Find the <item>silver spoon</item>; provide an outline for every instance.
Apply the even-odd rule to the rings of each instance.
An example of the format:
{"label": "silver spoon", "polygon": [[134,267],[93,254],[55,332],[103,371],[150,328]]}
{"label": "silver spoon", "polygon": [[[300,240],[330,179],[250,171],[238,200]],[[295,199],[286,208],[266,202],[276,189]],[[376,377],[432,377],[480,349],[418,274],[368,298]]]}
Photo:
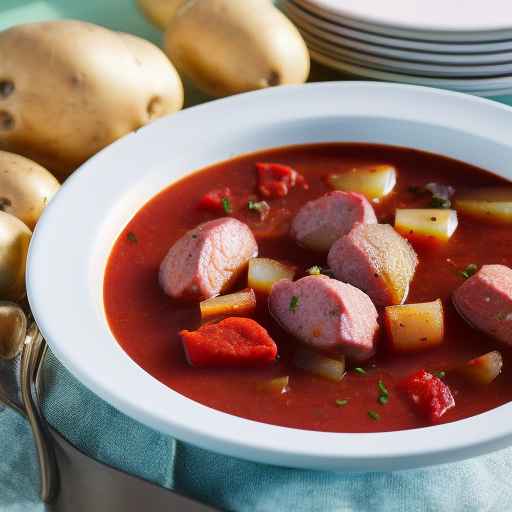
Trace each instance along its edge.
{"label": "silver spoon", "polygon": [[33,433],[40,469],[41,482],[40,497],[44,502],[49,503],[57,496],[59,476],[53,447],[46,422],[41,413],[36,395],[35,382],[46,346],[37,326],[33,321],[27,330],[27,321],[24,311],[17,305],[12,303],[0,302],[0,322],[5,321],[5,327],[0,328],[0,334],[4,334],[0,339],[0,400],[27,417]]}

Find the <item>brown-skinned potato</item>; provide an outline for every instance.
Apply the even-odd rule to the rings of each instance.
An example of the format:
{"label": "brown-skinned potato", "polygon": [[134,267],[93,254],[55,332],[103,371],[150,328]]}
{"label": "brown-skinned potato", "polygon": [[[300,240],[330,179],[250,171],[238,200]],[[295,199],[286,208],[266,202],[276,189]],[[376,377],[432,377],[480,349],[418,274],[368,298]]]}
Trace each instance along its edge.
{"label": "brown-skinned potato", "polygon": [[310,67],[309,53],[302,37],[293,24],[268,0],[187,0],[175,13],[168,25],[165,34],[165,51],[179,71],[188,76],[197,87],[213,96],[224,96],[277,85],[304,83],[307,79]]}
{"label": "brown-skinned potato", "polygon": [[25,157],[0,150],[0,210],[15,216],[27,225],[30,229],[34,229],[36,223],[47,204],[60,187],[59,182],[51,173],[41,166]]}
{"label": "brown-skinned potato", "polygon": [[7,213],[0,211],[0,300],[7,300],[16,301],[21,299],[25,294],[25,268],[29,244],[31,236],[31,232],[27,226],[19,219]]}
{"label": "brown-skinned potato", "polygon": [[165,30],[169,22],[177,10],[186,0],[137,0],[137,4],[144,15],[151,23],[161,30]]}
{"label": "brown-skinned potato", "polygon": [[60,175],[66,175],[98,151],[120,137],[143,126],[157,117],[177,111],[183,106],[183,86],[175,69],[160,49],[148,42],[131,35],[118,33],[99,26],[79,21],[61,20],[15,26],[0,33],[0,148],[29,157]]}

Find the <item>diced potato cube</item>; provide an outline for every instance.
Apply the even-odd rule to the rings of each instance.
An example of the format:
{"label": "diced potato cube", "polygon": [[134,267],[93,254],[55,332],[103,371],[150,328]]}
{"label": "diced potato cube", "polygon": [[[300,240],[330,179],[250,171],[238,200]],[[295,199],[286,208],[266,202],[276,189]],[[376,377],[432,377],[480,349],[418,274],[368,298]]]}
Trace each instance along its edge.
{"label": "diced potato cube", "polygon": [[295,274],[296,270],[295,266],[288,265],[269,258],[254,258],[249,261],[248,276],[248,286],[257,292],[266,294],[270,294],[271,289],[273,284],[281,279],[288,279],[292,280]]}
{"label": "diced potato cube", "polygon": [[462,375],[470,381],[476,384],[490,384],[500,374],[503,364],[503,360],[500,352],[496,351],[493,351],[471,360],[461,367],[457,368],[457,372]]}
{"label": "diced potato cube", "polygon": [[326,179],[330,187],[336,190],[361,193],[371,200],[381,198],[389,194],[393,189],[397,180],[396,171],[393,166],[385,164],[371,165],[354,168],[346,172],[330,174]]}
{"label": "diced potato cube", "polygon": [[298,368],[331,381],[338,382],[342,380],[346,373],[345,364],[345,359],[342,355],[339,359],[332,359],[314,351],[302,348],[299,348],[295,354],[293,361],[294,365]]}
{"label": "diced potato cube", "polygon": [[256,308],[256,297],[253,289],[247,289],[242,291],[215,297],[200,302],[201,320],[205,321],[228,316],[247,316],[254,312]]}
{"label": "diced potato cube", "polygon": [[395,217],[395,229],[405,237],[413,241],[446,242],[454,233],[458,225],[457,211],[449,209],[397,209]]}
{"label": "diced potato cube", "polygon": [[391,348],[397,352],[411,352],[424,350],[432,348],[442,343],[444,336],[444,316],[442,302],[438,298],[435,302],[390,306],[386,307],[384,313],[384,321]]}
{"label": "diced potato cube", "polygon": [[503,222],[512,222],[512,187],[507,187],[485,187],[463,191],[457,194],[455,200],[455,206],[459,212],[492,221]]}
{"label": "diced potato cube", "polygon": [[283,394],[288,392],[289,388],[289,376],[283,376],[285,377],[280,377],[265,381],[259,386],[260,390],[278,394]]}

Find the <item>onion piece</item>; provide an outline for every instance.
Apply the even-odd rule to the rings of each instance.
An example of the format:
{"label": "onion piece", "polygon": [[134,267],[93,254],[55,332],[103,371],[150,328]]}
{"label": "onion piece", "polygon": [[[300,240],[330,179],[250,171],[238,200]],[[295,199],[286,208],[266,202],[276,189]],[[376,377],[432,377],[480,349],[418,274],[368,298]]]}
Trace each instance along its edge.
{"label": "onion piece", "polygon": [[298,368],[323,378],[336,382],[340,382],[346,374],[345,363],[345,359],[343,355],[341,359],[333,359],[313,351],[301,348],[296,351],[293,361],[293,364]]}

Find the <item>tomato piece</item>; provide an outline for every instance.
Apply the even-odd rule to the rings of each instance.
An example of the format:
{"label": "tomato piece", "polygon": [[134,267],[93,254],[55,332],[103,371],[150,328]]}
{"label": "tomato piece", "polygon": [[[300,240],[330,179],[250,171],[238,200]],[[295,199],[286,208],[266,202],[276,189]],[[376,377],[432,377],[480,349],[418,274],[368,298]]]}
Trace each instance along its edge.
{"label": "tomato piece", "polygon": [[266,330],[252,319],[240,317],[230,317],[214,324],[206,324],[195,331],[184,330],[180,332],[187,359],[192,366],[201,367],[237,367],[260,366],[274,362],[277,356],[277,346]]}
{"label": "tomato piece", "polygon": [[232,194],[229,186],[221,189],[215,189],[205,194],[200,200],[198,206],[200,208],[209,210],[215,213],[230,213],[227,209],[231,208],[231,201]]}
{"label": "tomato piece", "polygon": [[257,163],[256,166],[258,173],[259,182],[258,189],[261,195],[267,198],[280,198],[284,197],[289,193],[290,189],[296,186],[303,186],[305,190],[309,188],[304,177],[291,167],[286,165],[275,163]]}
{"label": "tomato piece", "polygon": [[409,398],[416,407],[420,413],[424,415],[431,423],[435,423],[450,409],[455,406],[455,401],[449,387],[440,379],[429,373],[424,370],[421,370],[401,381],[398,386]]}

